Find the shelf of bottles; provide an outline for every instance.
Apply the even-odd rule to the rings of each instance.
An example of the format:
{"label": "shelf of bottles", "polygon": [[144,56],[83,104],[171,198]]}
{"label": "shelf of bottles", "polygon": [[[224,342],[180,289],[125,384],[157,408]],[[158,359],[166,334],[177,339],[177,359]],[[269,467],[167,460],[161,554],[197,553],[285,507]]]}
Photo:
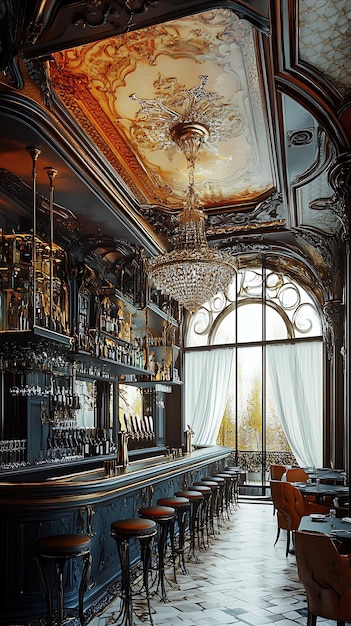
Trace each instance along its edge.
{"label": "shelf of bottles", "polygon": [[112,438],[112,429],[102,430],[94,429],[54,427],[47,441],[47,447],[44,455],[43,462],[47,463],[64,462],[75,460],[80,460],[86,458],[112,455],[116,453],[116,444]]}
{"label": "shelf of bottles", "polygon": [[37,326],[65,335],[69,334],[68,301],[68,295],[67,282],[65,278],[65,253],[60,247],[54,244],[50,246],[36,237],[35,253],[33,256],[33,236],[29,233],[14,233],[10,235],[4,235],[0,230],[0,294],[1,300],[0,331],[27,331]]}
{"label": "shelf of bottles", "polygon": [[7,440],[0,440],[0,470],[10,470],[19,468],[27,465],[27,439],[9,439]]}
{"label": "shelf of bottles", "polygon": [[46,394],[45,394],[49,402],[41,401],[41,420],[42,424],[48,423],[61,428],[75,428],[77,412],[80,408],[80,400],[75,388],[75,365],[72,365],[72,372],[65,374],[52,374],[50,378],[50,385]]}
{"label": "shelf of bottles", "polygon": [[123,301],[113,296],[104,296],[99,303],[96,314],[93,316],[91,309],[91,298],[84,292],[78,294],[78,328],[76,340],[76,351],[82,355],[87,354],[93,357],[140,370],[146,370],[146,362],[145,339],[138,328],[137,333],[132,321],[132,315],[127,306]]}

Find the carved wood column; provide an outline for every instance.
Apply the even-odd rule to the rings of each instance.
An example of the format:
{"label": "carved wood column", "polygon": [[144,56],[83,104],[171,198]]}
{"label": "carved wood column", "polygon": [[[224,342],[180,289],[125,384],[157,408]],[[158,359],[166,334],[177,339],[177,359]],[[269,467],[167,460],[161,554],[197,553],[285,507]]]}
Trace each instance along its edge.
{"label": "carved wood column", "polygon": [[[333,373],[333,407],[335,430],[335,463],[345,465],[348,473],[350,489],[349,499],[351,504],[351,487],[350,483],[351,457],[350,394],[350,358],[351,348],[350,344],[351,334],[351,289],[350,285],[351,277],[350,237],[351,193],[351,153],[346,153],[337,158],[329,173],[329,182],[335,193],[332,210],[338,217],[342,225],[342,236],[344,256],[343,262],[345,279],[344,281],[343,300],[339,314],[336,307],[328,307],[332,318],[334,317],[334,325],[336,332],[333,343],[334,362]],[[341,429],[341,418],[343,412],[344,418],[344,427]],[[339,335],[343,325],[343,338]]]}

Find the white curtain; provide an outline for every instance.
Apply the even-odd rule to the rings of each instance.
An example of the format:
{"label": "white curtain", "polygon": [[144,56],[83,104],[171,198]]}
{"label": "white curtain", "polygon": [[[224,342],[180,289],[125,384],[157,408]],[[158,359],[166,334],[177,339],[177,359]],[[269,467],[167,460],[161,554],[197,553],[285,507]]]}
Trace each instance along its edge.
{"label": "white curtain", "polygon": [[184,378],[185,410],[185,416],[186,424],[190,426],[194,432],[193,441],[194,445],[206,446],[215,444],[225,409],[233,360],[233,348],[222,348],[203,351],[198,350],[185,353],[185,374]]}
{"label": "white curtain", "polygon": [[322,466],[323,457],[323,346],[321,342],[303,342],[291,345],[267,345],[267,360],[268,372],[272,385],[274,396],[284,432],[297,461],[300,466]]}

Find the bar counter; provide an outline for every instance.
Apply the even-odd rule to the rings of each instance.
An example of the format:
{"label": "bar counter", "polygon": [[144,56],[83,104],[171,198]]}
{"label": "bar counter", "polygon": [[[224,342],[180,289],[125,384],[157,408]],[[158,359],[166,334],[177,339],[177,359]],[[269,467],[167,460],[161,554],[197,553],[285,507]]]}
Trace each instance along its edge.
{"label": "bar counter", "polygon": [[[224,447],[213,446],[194,450],[191,454],[174,458],[166,457],[156,457],[132,462],[125,468],[118,468],[118,474],[105,477],[103,466],[88,471],[74,471],[70,468],[66,475],[46,478],[43,468],[43,481],[24,482],[27,473],[23,472],[22,482],[7,480],[0,481],[0,586],[2,599],[0,605],[0,626],[28,625],[45,614],[45,602],[35,562],[35,542],[43,536],[61,533],[77,533],[88,534],[92,539],[92,574],[89,588],[85,596],[85,611],[89,617],[111,600],[111,588],[121,573],[115,542],[110,536],[110,525],[114,520],[137,516],[140,507],[156,501],[188,486],[205,475],[223,468],[232,450]],[[68,606],[76,606],[75,572],[72,568],[67,570],[65,596]]]}

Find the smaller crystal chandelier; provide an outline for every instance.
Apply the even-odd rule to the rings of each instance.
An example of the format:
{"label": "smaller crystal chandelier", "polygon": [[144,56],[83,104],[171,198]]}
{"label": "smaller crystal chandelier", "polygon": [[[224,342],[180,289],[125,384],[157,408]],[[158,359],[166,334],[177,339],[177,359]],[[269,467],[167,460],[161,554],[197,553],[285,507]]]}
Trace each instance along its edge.
{"label": "smaller crystal chandelier", "polygon": [[[187,160],[189,181],[185,205],[178,217],[178,229],[172,250],[149,259],[145,259],[147,275],[155,288],[177,301],[191,313],[195,312],[217,293],[226,289],[232,280],[237,267],[233,257],[208,245],[205,232],[205,215],[197,200],[194,183],[195,164],[200,151],[212,135],[222,139],[225,138],[225,132],[219,124],[213,124],[216,109],[210,105],[214,94],[207,94],[203,87],[207,77],[203,77],[200,86],[188,91],[190,104],[182,115],[174,115],[163,140],[163,146],[175,145],[182,151]],[[202,109],[201,122],[197,121],[196,108],[200,100],[206,101]],[[147,101],[148,112],[156,110],[151,101]],[[239,119],[236,110],[232,118]],[[222,110],[222,118],[226,117]],[[206,124],[207,115],[209,120]]]}

